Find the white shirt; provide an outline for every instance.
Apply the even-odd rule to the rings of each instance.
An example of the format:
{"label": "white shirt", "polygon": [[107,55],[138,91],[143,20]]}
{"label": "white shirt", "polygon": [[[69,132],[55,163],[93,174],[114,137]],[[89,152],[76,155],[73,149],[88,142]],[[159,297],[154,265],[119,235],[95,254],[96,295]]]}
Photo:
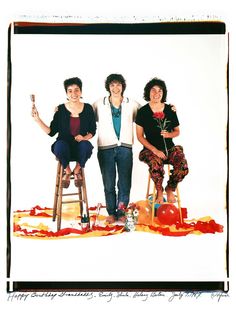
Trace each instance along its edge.
{"label": "white shirt", "polygon": [[117,138],[114,128],[112,118],[111,108],[110,103],[108,97],[104,97],[95,102],[93,105],[94,110],[96,119],[98,123],[97,130],[98,128],[98,149],[106,149],[111,148],[122,145],[120,146],[132,147],[134,141],[133,134],[133,123],[135,119],[137,112],[141,105],[137,102],[124,97],[121,105],[121,120],[120,139]]}

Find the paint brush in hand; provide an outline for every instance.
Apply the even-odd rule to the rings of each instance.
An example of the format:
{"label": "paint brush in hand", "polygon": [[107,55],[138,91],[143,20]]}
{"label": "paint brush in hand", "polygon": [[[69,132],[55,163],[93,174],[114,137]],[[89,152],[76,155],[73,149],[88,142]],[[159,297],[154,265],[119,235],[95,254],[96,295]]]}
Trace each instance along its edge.
{"label": "paint brush in hand", "polygon": [[32,115],[34,118],[37,114],[36,106],[35,105],[35,95],[33,94],[31,94],[30,97],[32,104]]}
{"label": "paint brush in hand", "polygon": [[32,94],[31,93],[30,98],[34,107],[35,104],[35,96],[36,95]]}

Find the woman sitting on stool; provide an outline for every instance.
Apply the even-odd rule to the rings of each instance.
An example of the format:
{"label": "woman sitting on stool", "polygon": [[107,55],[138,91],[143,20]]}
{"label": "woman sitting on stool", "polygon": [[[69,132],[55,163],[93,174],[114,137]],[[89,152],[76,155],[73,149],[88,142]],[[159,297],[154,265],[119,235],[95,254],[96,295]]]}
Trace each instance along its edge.
{"label": "woman sitting on stool", "polygon": [[176,201],[174,193],[178,184],[188,173],[188,167],[183,150],[182,146],[178,145],[175,146],[172,140],[175,137],[179,136],[179,122],[175,111],[173,111],[171,105],[166,104],[167,89],[164,81],[156,78],[154,78],[147,83],[144,89],[144,99],[149,102],[138,110],[136,121],[136,129],[137,137],[143,146],[143,150],[139,153],[139,159],[147,164],[148,163],[150,175],[155,184],[157,192],[157,203],[162,204],[163,202],[163,189],[162,185],[164,176],[164,164],[171,164],[173,169],[165,189],[167,196],[167,201],[170,203],[175,203]]}
{"label": "woman sitting on stool", "polygon": [[[81,186],[82,182],[81,168],[84,168],[87,160],[91,157],[93,147],[89,140],[96,134],[96,122],[92,106],[90,104],[81,102],[82,86],[82,82],[78,77],[75,77],[64,80],[64,86],[67,97],[67,102],[56,107],[55,113],[50,125],[48,126],[42,121],[37,110],[34,103],[32,107],[32,115],[34,119],[47,135],[53,136],[58,132],[58,136],[51,149],[64,168],[64,172],[62,180],[62,185],[65,189],[69,187],[71,174],[74,174],[74,178],[75,186]],[[70,161],[77,161],[73,172],[70,167]]]}

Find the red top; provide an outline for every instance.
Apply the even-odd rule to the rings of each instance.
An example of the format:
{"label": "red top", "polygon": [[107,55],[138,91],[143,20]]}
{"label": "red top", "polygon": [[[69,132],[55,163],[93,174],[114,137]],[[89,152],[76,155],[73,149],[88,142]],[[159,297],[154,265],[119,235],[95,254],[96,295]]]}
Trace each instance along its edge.
{"label": "red top", "polygon": [[73,136],[75,136],[79,134],[80,124],[80,118],[78,117],[70,117],[70,131]]}

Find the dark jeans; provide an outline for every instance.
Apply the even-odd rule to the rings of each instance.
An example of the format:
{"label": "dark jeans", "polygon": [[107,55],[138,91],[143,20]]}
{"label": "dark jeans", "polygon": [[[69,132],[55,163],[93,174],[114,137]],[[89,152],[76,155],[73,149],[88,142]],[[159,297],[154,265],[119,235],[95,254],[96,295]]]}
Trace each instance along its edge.
{"label": "dark jeans", "polygon": [[52,146],[52,151],[63,166],[64,169],[68,166],[70,161],[77,161],[83,169],[85,166],[85,164],[87,160],[91,157],[92,153],[93,146],[89,141],[73,142],[70,144],[67,142],[63,140],[57,140]]}
{"label": "dark jeans", "polygon": [[[111,149],[98,150],[98,159],[102,175],[103,182],[105,195],[106,205],[107,211],[109,215],[113,215],[119,217],[125,213],[120,209],[121,205],[127,206],[129,202],[132,176],[133,157],[133,153],[131,148],[119,146],[120,147],[110,148]],[[117,183],[118,193],[116,193],[116,176],[118,173],[118,179]]]}

